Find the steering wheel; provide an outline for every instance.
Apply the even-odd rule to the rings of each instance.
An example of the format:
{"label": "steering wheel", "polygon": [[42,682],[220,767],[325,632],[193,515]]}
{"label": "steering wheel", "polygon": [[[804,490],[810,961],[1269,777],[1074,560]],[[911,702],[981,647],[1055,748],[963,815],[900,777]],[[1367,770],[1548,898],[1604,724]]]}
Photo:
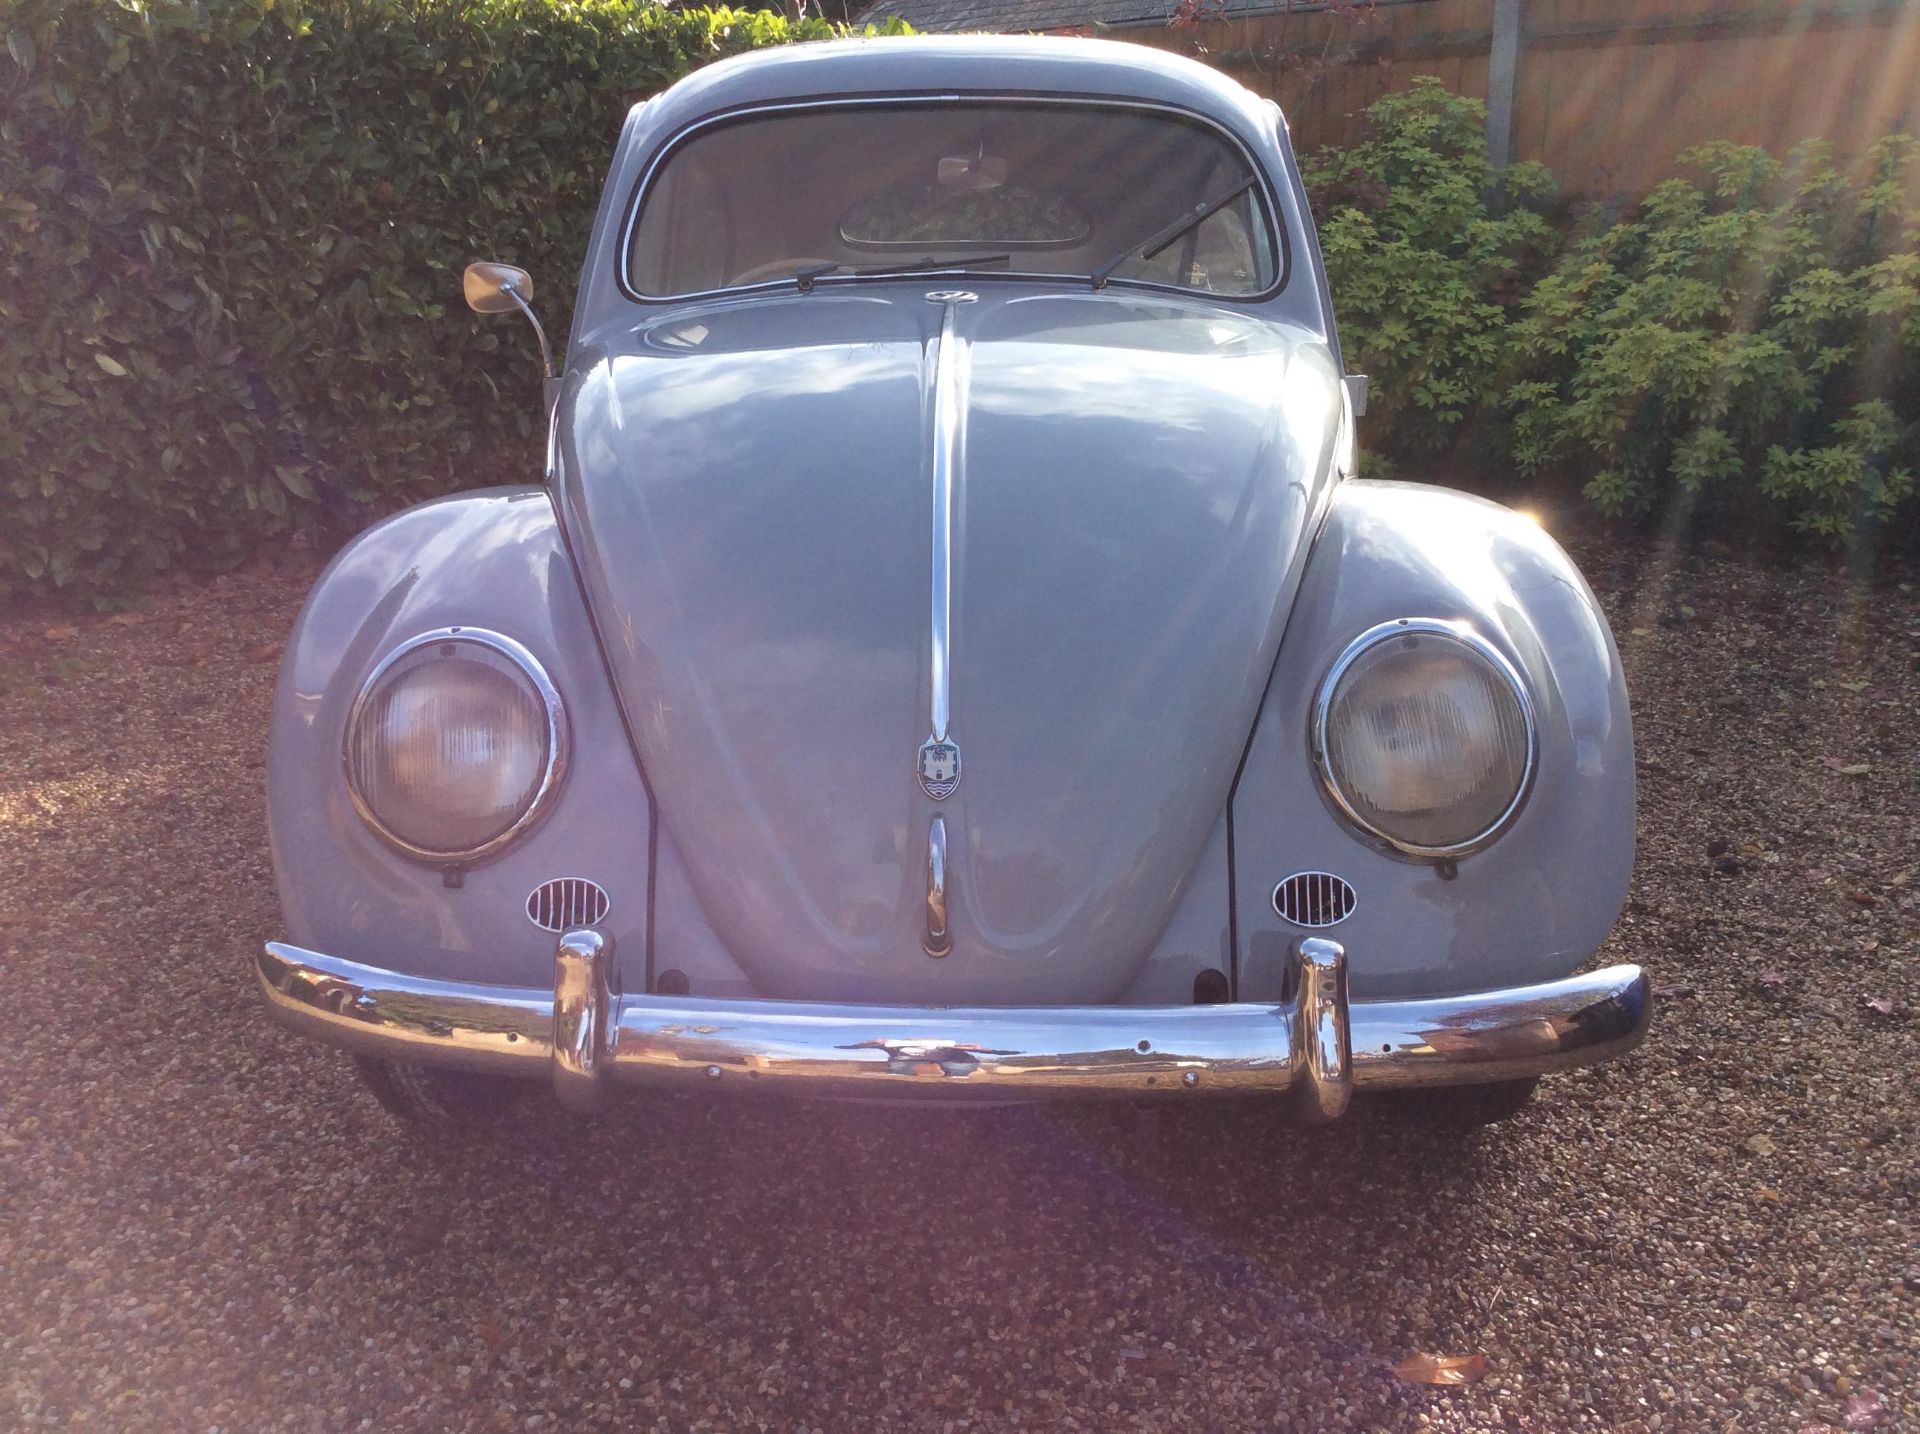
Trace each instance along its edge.
{"label": "steering wheel", "polygon": [[757,265],[735,276],[727,282],[729,287],[738,286],[778,278],[792,278],[798,269],[835,263],[824,259],[800,257],[780,259]]}

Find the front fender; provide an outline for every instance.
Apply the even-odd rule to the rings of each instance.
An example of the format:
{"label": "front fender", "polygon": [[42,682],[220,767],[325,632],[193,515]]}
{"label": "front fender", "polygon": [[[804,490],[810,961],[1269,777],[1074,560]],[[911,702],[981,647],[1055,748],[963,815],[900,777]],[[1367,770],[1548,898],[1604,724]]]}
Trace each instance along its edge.
{"label": "front fender", "polygon": [[[344,958],[435,979],[541,987],[553,981],[555,936],[533,925],[525,908],[530,890],[551,877],[585,877],[601,884],[612,900],[603,929],[614,937],[623,962],[644,963],[652,812],[647,791],[624,733],[572,564],[544,489],[512,488],[471,493],[411,508],[371,528],[342,551],[316,583],[288,641],[274,701],[269,740],[269,823],[277,888],[289,940]],[[354,812],[344,777],[343,745],[346,714],[369,673],[395,645],[422,632],[453,625],[491,629],[520,641],[543,666],[561,693],[572,738],[570,770],[547,818],[499,854],[462,870],[455,886],[441,869],[401,856],[378,839]]]}
{"label": "front fender", "polygon": [[[1352,916],[1322,933],[1346,945],[1355,999],[1387,999],[1446,994],[1552,980],[1573,970],[1603,942],[1625,899],[1634,855],[1635,805],[1632,733],[1623,674],[1610,629],[1590,589],[1560,547],[1529,518],[1478,498],[1424,485],[1352,481],[1340,486],[1312,553],[1232,803],[1239,999],[1278,999],[1300,929],[1282,921],[1270,900],[1276,883],[1296,872],[1326,870],[1348,879],[1358,895]],[[1369,627],[1410,616],[1467,622],[1514,663],[1532,688],[1539,724],[1537,770],[1527,801],[1507,831],[1484,850],[1458,860],[1456,872],[1390,852],[1339,818],[1315,776],[1309,750],[1310,717],[1316,693],[1338,653]]]}

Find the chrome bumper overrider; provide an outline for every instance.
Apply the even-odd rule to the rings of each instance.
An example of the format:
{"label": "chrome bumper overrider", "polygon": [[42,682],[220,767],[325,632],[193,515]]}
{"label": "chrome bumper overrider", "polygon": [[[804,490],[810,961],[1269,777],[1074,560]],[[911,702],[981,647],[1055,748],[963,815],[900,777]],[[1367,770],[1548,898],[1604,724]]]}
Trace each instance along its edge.
{"label": "chrome bumper overrider", "polygon": [[938,1008],[613,994],[611,941],[581,929],[558,941],[554,987],[537,990],[423,980],[274,942],[257,959],[262,990],[275,1019],[301,1034],[369,1055],[552,1080],[558,1097],[577,1109],[594,1105],[609,1082],[764,1088],[863,1096],[888,1093],[1005,1098],[1293,1093],[1310,1117],[1330,1119],[1344,1111],[1353,1090],[1503,1081],[1594,1063],[1630,1051],[1644,1036],[1652,1010],[1648,981],[1639,967],[1623,965],[1540,985],[1424,1000],[1349,1003],[1344,948],[1320,938],[1299,941],[1294,1001],[1281,1005],[1232,1004],[1153,1007]]}

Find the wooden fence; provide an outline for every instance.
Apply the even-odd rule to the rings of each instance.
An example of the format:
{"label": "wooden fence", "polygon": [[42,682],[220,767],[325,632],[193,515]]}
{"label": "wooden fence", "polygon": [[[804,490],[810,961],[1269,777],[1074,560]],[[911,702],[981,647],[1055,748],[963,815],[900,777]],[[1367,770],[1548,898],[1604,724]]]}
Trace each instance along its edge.
{"label": "wooden fence", "polygon": [[1217,0],[1187,0],[1193,23],[1116,26],[1114,36],[1195,54],[1281,102],[1300,147],[1343,142],[1358,132],[1359,112],[1375,98],[1430,73],[1457,91],[1490,99],[1489,141],[1494,153],[1548,162],[1568,191],[1638,193],[1672,174],[1678,153],[1711,138],[1759,144],[1782,154],[1804,138],[1830,138],[1842,160],[1858,156],[1880,136],[1897,131],[1920,134],[1920,0],[1338,0],[1332,4],[1277,3],[1250,15],[1234,4],[1232,18],[1218,19]]}

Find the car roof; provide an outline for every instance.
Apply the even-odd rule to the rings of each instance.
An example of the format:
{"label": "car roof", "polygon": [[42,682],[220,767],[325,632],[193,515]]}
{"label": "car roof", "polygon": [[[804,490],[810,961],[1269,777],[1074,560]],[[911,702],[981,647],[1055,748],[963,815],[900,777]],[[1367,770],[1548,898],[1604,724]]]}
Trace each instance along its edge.
{"label": "car roof", "polygon": [[1152,47],[1107,40],[1043,36],[945,35],[871,37],[770,47],[710,64],[644,104],[648,130],[667,134],[712,115],[744,107],[808,100],[868,96],[965,93],[1082,95],[1166,104],[1200,113],[1251,138],[1272,126],[1270,104],[1228,77],[1196,61]]}

